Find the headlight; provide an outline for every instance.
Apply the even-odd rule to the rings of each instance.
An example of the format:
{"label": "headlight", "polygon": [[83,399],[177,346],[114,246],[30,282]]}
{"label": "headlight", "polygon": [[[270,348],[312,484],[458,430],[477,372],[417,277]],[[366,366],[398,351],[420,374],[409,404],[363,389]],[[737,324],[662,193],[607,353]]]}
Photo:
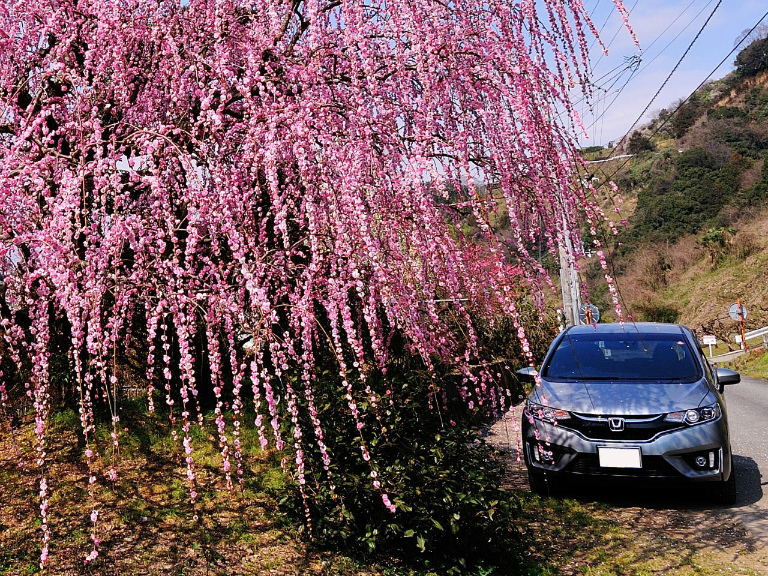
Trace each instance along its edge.
{"label": "headlight", "polygon": [[668,422],[685,423],[691,425],[705,422],[715,420],[721,416],[721,408],[717,402],[711,405],[699,408],[673,412],[666,415],[664,420]]}
{"label": "headlight", "polygon": [[569,420],[571,417],[567,411],[536,403],[529,400],[526,402],[525,413],[529,418],[533,418],[551,423],[555,423],[558,421]]}

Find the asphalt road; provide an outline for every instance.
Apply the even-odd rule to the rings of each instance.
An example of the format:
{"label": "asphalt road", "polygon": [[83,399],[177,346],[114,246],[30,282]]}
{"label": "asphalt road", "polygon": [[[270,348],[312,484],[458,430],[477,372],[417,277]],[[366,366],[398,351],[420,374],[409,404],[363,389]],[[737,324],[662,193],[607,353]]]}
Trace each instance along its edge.
{"label": "asphalt road", "polygon": [[725,393],[737,479],[737,504],[726,511],[739,519],[752,534],[756,538],[768,545],[768,381],[743,377],[739,384],[728,386]]}

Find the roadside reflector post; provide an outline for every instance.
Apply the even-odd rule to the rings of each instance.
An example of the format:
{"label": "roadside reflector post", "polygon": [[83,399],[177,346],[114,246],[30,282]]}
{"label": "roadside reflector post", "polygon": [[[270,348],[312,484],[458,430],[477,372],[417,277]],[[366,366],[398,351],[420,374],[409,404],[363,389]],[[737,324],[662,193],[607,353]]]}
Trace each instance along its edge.
{"label": "roadside reflector post", "polygon": [[743,305],[739,297],[736,302],[731,305],[728,312],[732,320],[739,322],[740,335],[741,339],[741,348],[744,352],[747,350],[745,333],[744,328],[744,321],[748,314],[747,310]]}

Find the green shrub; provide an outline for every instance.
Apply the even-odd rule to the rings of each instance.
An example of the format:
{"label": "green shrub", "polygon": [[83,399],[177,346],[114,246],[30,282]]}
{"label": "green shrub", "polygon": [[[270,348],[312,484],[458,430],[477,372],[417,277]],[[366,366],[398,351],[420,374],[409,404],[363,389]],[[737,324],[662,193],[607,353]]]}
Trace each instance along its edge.
{"label": "green shrub", "polygon": [[745,106],[748,111],[749,119],[756,122],[765,122],[768,118],[768,90],[763,86],[759,85],[750,89],[745,96]]}
{"label": "green shrub", "polygon": [[692,127],[698,118],[702,107],[702,99],[700,93],[694,93],[688,100],[679,107],[671,118],[671,123],[675,137],[680,138],[686,134],[688,130]]}
{"label": "green shrub", "polygon": [[[509,566],[517,563],[521,544],[520,505],[514,494],[500,488],[503,467],[495,454],[484,442],[481,431],[486,421],[447,391],[439,388],[425,374],[416,371],[387,376],[386,385],[398,390],[398,405],[381,404],[378,413],[380,422],[367,418],[362,431],[372,456],[371,463],[383,485],[381,492],[371,487],[371,466],[361,458],[359,445],[348,432],[355,426],[343,408],[343,390],[337,389],[322,398],[321,420],[325,422],[326,440],[333,452],[332,477],[336,487],[332,490],[326,482],[315,483],[310,503],[313,535],[320,544],[363,555],[381,553],[435,569],[442,574],[460,574],[482,565]],[[383,491],[398,510],[392,514],[382,502]],[[317,468],[319,454],[312,455]],[[371,407],[358,405],[369,413]]]}
{"label": "green shrub", "polygon": [[703,228],[716,225],[718,215],[727,204],[738,199],[742,174],[754,162],[737,153],[732,154],[727,162],[719,164],[712,154],[701,148],[691,148],[680,155],[677,159],[674,172],[651,181],[639,192],[636,210],[631,219],[633,227],[627,241],[630,246],[648,242],[674,241],[684,235],[697,233]]}
{"label": "green shrub", "polygon": [[673,323],[678,322],[680,315],[680,310],[673,306],[665,303],[652,301],[645,303],[636,305],[634,311],[634,316],[635,320],[652,322]]}
{"label": "green shrub", "polygon": [[[515,494],[501,488],[504,467],[498,454],[484,442],[484,432],[500,409],[518,401],[524,392],[510,375],[524,357],[509,319],[498,319],[493,323],[476,323],[479,338],[486,343],[486,356],[504,359],[488,367],[493,381],[503,383],[500,391],[480,406],[474,390],[488,385],[439,366],[432,373],[397,337],[390,342],[391,360],[385,370],[373,371],[364,381],[352,381],[359,422],[351,416],[345,389],[330,359],[320,359],[329,368],[319,372],[315,401],[318,419],[323,423],[324,442],[332,456],[329,477],[323,469],[321,453],[309,437],[305,439],[303,460],[308,470],[305,488],[311,523],[307,526],[316,543],[363,557],[379,555],[446,574],[475,573],[509,573],[510,567],[519,566],[524,537],[521,505]],[[536,360],[540,360],[555,331],[553,320],[539,321],[533,309],[523,304],[519,307]],[[292,510],[303,517],[304,501],[294,493]],[[361,438],[371,456],[370,463],[361,457]],[[397,509],[390,513],[382,500],[385,493]],[[313,427],[310,421],[303,421],[306,436]],[[382,488],[374,487],[373,470]],[[465,397],[468,393],[474,399],[474,405]]]}
{"label": "green shrub", "polygon": [[746,112],[740,108],[736,107],[722,106],[723,107],[718,107],[707,110],[707,118],[710,120],[720,119],[741,118],[746,117]]}
{"label": "green shrub", "polygon": [[631,154],[639,154],[650,151],[654,151],[655,147],[651,140],[640,132],[634,131],[630,137],[628,143],[628,152]]}
{"label": "green shrub", "polygon": [[756,183],[749,187],[741,190],[737,201],[740,206],[763,206],[768,200],[768,152],[763,155],[763,165],[761,169],[761,177]]}
{"label": "green shrub", "polygon": [[701,238],[701,244],[707,249],[709,257],[710,263],[714,264],[720,261],[730,250],[736,230],[731,227],[718,227],[716,228],[709,228],[705,234]]}

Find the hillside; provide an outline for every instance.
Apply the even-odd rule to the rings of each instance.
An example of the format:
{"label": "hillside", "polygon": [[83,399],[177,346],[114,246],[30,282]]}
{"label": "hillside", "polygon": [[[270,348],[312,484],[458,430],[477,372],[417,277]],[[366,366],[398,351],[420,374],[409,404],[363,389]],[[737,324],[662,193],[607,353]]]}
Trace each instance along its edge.
{"label": "hillside", "polygon": [[[725,340],[737,329],[727,313],[728,307],[740,297],[748,309],[747,329],[768,325],[768,130],[768,64],[762,56],[768,39],[760,39],[741,51],[736,61],[736,70],[725,78],[705,85],[685,101],[660,111],[651,122],[627,137],[617,149],[603,152],[603,156],[631,154],[631,158],[593,164],[592,175],[602,184],[611,179],[617,183],[623,195],[622,214],[628,225],[612,240],[612,263],[625,310],[636,320],[681,321],[701,333],[713,333]],[[597,263],[587,262],[583,268],[592,299],[603,311],[612,309]],[[587,159],[596,155],[593,149]]]}

